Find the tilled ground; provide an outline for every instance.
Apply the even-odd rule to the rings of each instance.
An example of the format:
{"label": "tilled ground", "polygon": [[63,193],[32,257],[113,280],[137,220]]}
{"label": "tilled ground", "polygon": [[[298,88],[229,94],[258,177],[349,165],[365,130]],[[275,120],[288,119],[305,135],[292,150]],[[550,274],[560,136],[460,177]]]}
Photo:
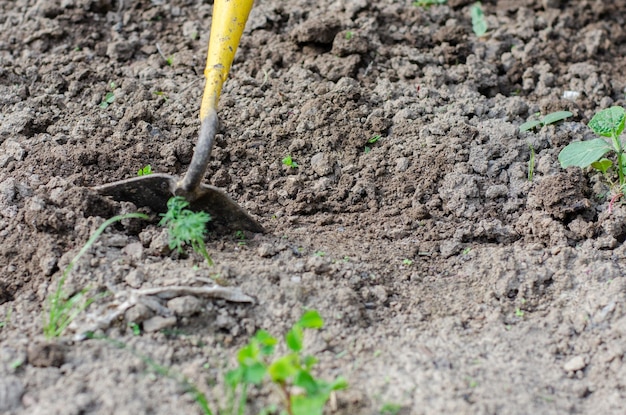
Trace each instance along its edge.
{"label": "tilled ground", "polygon": [[[45,343],[42,329],[49,298],[67,265],[99,225],[112,216],[143,208],[104,199],[89,187],[129,177],[149,163],[155,172],[183,175],[191,159],[197,134],[203,68],[212,4],[197,1],[21,0],[0,2],[0,310],[0,412],[12,414],[200,414],[199,408],[178,382],[155,374],[141,358],[101,340],[75,340],[75,334],[101,320],[132,294],[160,287],[205,285],[208,277],[254,298],[252,305],[193,294],[140,302],[97,331],[190,378],[214,403],[223,397],[223,373],[234,366],[236,353],[259,328],[281,336],[306,309],[317,309],[327,322],[324,330],[307,334],[307,349],[321,359],[315,373],[326,380],[343,374],[351,386],[335,395],[328,413],[375,414],[397,405],[404,414],[622,413],[624,406],[626,313],[624,269],[626,230],[626,209],[618,203],[609,210],[610,190],[599,173],[560,168],[556,156],[568,142],[594,137],[585,124],[599,108],[625,104],[625,1],[507,0],[483,2],[489,33],[478,39],[471,30],[470,1],[456,0],[423,9],[408,2],[257,0],[220,104],[221,130],[205,181],[225,190],[269,231],[265,234],[211,233],[206,244],[217,265],[209,268],[198,255],[170,253],[156,214],[151,222],[125,221],[109,229],[69,275],[64,289],[105,293],[57,340]],[[574,117],[536,131],[520,134],[519,125],[534,115],[569,109]],[[280,400],[276,391],[266,387],[251,392],[250,414]],[[292,169],[281,162],[288,154],[299,166]],[[142,333],[135,336],[128,324],[137,323]],[[531,147],[536,161],[529,181]],[[116,97],[103,105],[109,91]]]}

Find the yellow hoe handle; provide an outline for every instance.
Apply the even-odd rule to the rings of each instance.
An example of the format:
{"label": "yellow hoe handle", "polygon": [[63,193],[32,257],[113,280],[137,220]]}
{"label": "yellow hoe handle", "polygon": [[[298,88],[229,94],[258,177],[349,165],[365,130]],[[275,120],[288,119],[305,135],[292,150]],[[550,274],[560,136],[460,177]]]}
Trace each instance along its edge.
{"label": "yellow hoe handle", "polygon": [[205,119],[211,110],[216,110],[223,84],[227,77],[249,14],[253,4],[253,0],[214,0],[212,22],[207,59],[204,73],[206,80],[200,111],[201,120]]}

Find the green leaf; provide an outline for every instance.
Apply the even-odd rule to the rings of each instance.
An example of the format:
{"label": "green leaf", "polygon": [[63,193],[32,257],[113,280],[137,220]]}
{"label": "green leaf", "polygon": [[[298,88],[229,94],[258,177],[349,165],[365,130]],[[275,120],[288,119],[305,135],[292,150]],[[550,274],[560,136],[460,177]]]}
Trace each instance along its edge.
{"label": "green leaf", "polygon": [[565,168],[572,166],[584,168],[599,160],[599,159],[612,149],[605,140],[599,138],[593,140],[570,143],[559,154],[558,159],[562,167]]}
{"label": "green leaf", "polygon": [[300,325],[304,328],[313,328],[315,329],[322,328],[324,324],[323,320],[319,313],[315,310],[310,310],[305,312],[298,323]]}
{"label": "green leaf", "polygon": [[294,378],[293,384],[304,389],[308,395],[313,395],[317,393],[319,389],[318,384],[311,374],[306,371],[300,370]]}
{"label": "green leaf", "polygon": [[554,123],[565,119],[572,116],[573,115],[571,112],[567,111],[558,111],[546,115],[542,120],[541,123],[544,125],[549,125]]}
{"label": "green leaf", "polygon": [[589,121],[588,126],[597,134],[606,137],[619,136],[623,130],[626,117],[626,112],[623,107],[618,106],[615,106],[602,110],[594,115],[594,117]]}
{"label": "green leaf", "polygon": [[340,376],[334,382],[330,384],[330,389],[334,391],[346,389],[348,387],[348,383],[346,379]]}
{"label": "green leaf", "polygon": [[228,386],[232,388],[234,388],[241,382],[243,378],[244,368],[240,366],[240,367],[237,368],[233,370],[229,371],[225,374],[225,381]]}
{"label": "green leaf", "polygon": [[298,373],[297,360],[297,354],[289,354],[278,359],[273,362],[268,368],[268,372],[274,382],[283,383],[290,377]]}
{"label": "green leaf", "polygon": [[304,367],[306,370],[310,370],[318,361],[318,359],[313,356],[309,355],[308,355],[303,358],[302,363]]}
{"label": "green leaf", "polygon": [[608,159],[604,158],[592,163],[591,166],[604,174],[613,166],[613,162]]}
{"label": "green leaf", "polygon": [[303,346],[303,330],[300,325],[296,324],[288,332],[285,337],[286,342],[289,349],[295,352],[301,351]]}
{"label": "green leaf", "polygon": [[256,362],[249,366],[245,366],[243,371],[242,380],[247,383],[260,384],[264,377],[267,372],[267,368],[262,362]]}
{"label": "green leaf", "polygon": [[538,120],[534,120],[532,121],[528,121],[520,125],[519,130],[521,132],[525,132],[535,128],[543,124],[542,123],[542,122]]}
{"label": "green leaf", "polygon": [[291,395],[291,403],[292,411],[293,415],[323,415],[323,409],[329,396],[319,395],[310,396],[302,395]]}

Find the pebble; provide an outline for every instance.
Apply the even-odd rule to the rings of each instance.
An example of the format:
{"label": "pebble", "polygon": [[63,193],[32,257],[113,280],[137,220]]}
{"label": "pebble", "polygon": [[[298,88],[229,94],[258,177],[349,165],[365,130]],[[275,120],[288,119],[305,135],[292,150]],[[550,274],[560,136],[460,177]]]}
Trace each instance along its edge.
{"label": "pebble", "polygon": [[127,245],[122,249],[122,253],[132,258],[137,260],[141,260],[143,257],[143,246],[141,242],[134,242]]}
{"label": "pebble", "polygon": [[310,162],[312,170],[319,176],[325,176],[331,174],[333,171],[333,164],[331,158],[327,154],[323,153],[317,153],[312,157]]}
{"label": "pebble", "polygon": [[145,279],[144,272],[138,269],[134,269],[128,273],[125,279],[125,281],[130,287],[135,288],[139,288],[143,283]]}
{"label": "pebble", "polygon": [[267,243],[263,243],[257,248],[257,253],[260,257],[267,258],[274,256],[277,252],[273,244]]}
{"label": "pebble", "polygon": [[576,356],[569,360],[563,365],[563,369],[567,372],[575,372],[583,369],[587,366],[586,365],[584,357],[580,356]]}
{"label": "pebble", "polygon": [[149,319],[148,319],[143,322],[143,328],[145,332],[155,332],[175,325],[178,319],[174,316],[170,317],[155,316]]}
{"label": "pebble", "polygon": [[183,317],[187,317],[200,312],[202,309],[203,304],[201,300],[193,296],[182,296],[173,299],[167,302],[167,307],[177,315]]}

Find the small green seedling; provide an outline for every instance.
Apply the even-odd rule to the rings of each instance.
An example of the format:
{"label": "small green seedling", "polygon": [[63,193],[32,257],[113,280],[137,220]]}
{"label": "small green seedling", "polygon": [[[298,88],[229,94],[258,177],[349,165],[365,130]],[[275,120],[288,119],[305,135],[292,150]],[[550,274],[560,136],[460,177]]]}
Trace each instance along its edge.
{"label": "small green seedling", "polygon": [[140,176],[144,176],[152,174],[152,172],[151,165],[147,165],[137,171],[137,175]]}
{"label": "small green seedling", "polygon": [[[541,128],[547,125],[550,125],[563,120],[572,116],[573,114],[568,111],[558,111],[546,115],[546,116],[539,120],[531,120],[524,123],[520,125],[519,130],[521,132],[525,132],[537,128]],[[534,115],[540,115],[539,113]]]}
{"label": "small green seedling", "polygon": [[402,261],[403,265],[408,266],[409,266],[413,265],[413,261],[407,258]]}
{"label": "small green seedling", "polygon": [[521,318],[524,316],[524,311],[519,308],[516,308],[515,312],[515,316]]}
{"label": "small green seedling", "polygon": [[345,39],[347,40],[351,40],[354,36],[354,32],[350,31],[346,31],[345,35]]}
{"label": "small green seedling", "polygon": [[295,162],[290,155],[288,155],[282,159],[282,161],[283,165],[284,165],[291,168],[297,168],[299,167],[298,163]]}
{"label": "small green seedling", "polygon": [[141,334],[141,329],[139,325],[137,323],[131,322],[130,324],[129,322],[129,327],[135,336],[140,336]]}
{"label": "small green seedling", "polygon": [[236,243],[240,246],[242,246],[246,245],[246,237],[245,233],[241,230],[237,230],[235,233],[235,238],[239,241]]}
{"label": "small green seedling", "polygon": [[383,415],[398,415],[402,409],[402,406],[398,404],[394,403],[384,403],[380,410],[380,414]]}
{"label": "small green seedling", "polygon": [[169,232],[169,245],[170,249],[175,249],[179,252],[183,252],[183,246],[190,243],[194,251],[203,256],[210,267],[214,264],[212,259],[208,253],[205,244],[204,239],[206,235],[206,225],[211,220],[211,216],[207,213],[202,211],[198,212],[194,212],[188,209],[189,203],[184,197],[178,196],[169,199],[167,204],[168,210],[165,214],[161,214],[162,218],[158,225],[167,227]]}
{"label": "small green seedling", "polygon": [[161,91],[154,91],[153,94],[159,97],[161,97],[167,102],[169,98],[168,97],[165,92]]}
{"label": "small green seedling", "polygon": [[323,251],[315,251],[313,255],[319,257],[325,257],[326,255],[327,254]]}
{"label": "small green seedling", "polygon": [[413,2],[413,5],[417,7],[421,7],[426,8],[435,5],[441,5],[445,4],[447,0],[418,0]]}
{"label": "small green seedling", "polygon": [[371,145],[375,144],[376,143],[381,139],[381,135],[376,135],[368,139],[364,148],[364,151],[366,154],[370,152],[371,150]]}
{"label": "small green seedling", "polygon": [[3,321],[0,322],[0,329],[8,326],[9,323],[11,318],[12,311],[11,307],[7,312]]}
{"label": "small green seedling", "polygon": [[312,369],[318,360],[313,356],[303,354],[305,329],[319,329],[323,327],[323,320],[317,311],[306,311],[299,321],[295,323],[285,336],[285,341],[289,354],[270,360],[279,341],[266,331],[260,330],[238,354],[239,367],[226,373],[226,382],[229,387],[229,403],[238,402],[238,410],[234,411],[234,407],[227,408],[227,413],[243,413],[243,409],[247,400],[247,391],[249,386],[260,385],[267,376],[276,385],[283,395],[286,412],[280,412],[292,415],[322,415],[323,410],[333,391],[347,388],[347,383],[344,378],[340,377],[331,382],[315,378],[312,373]]}
{"label": "small green seedling", "polygon": [[480,2],[476,2],[475,4],[470,7],[470,14],[472,22],[472,27],[473,31],[477,37],[481,37],[486,34],[487,30],[488,30],[488,26],[483,13],[482,6]]}
{"label": "small green seedling", "polygon": [[100,104],[99,103],[100,108],[105,109],[107,109],[115,100],[115,96],[113,92],[117,87],[117,86],[115,82],[110,82],[109,85],[110,91],[106,93],[104,98]]}
{"label": "small green seedling", "polygon": [[109,225],[125,219],[135,218],[147,220],[150,216],[140,213],[128,213],[130,214],[119,215],[109,219],[100,226],[81,249],[78,254],[74,257],[65,269],[57,284],[57,287],[49,301],[47,321],[44,324],[44,334],[47,339],[60,337],[64,331],[78,315],[98,298],[87,296],[89,289],[85,288],[71,296],[67,296],[63,289],[64,284],[68,276],[78,261],[88,250]]}
{"label": "small green seedling", "polygon": [[[626,188],[626,160],[624,156],[624,148],[620,136],[623,131],[626,118],[626,112],[623,107],[615,106],[597,112],[587,125],[596,134],[602,137],[610,138],[611,145],[603,138],[597,138],[592,140],[569,143],[560,153],[558,159],[563,169],[572,166],[583,168],[591,166],[602,173],[607,179],[617,197],[623,195]],[[612,182],[609,173],[613,168],[617,171],[618,179],[617,185]],[[616,153],[615,163],[611,160],[603,157],[612,150]]]}
{"label": "small green seedling", "polygon": [[159,44],[157,42],[156,47],[159,54],[164,60],[168,66],[172,66],[173,64],[173,56],[167,57],[166,57],[161,48]]}

